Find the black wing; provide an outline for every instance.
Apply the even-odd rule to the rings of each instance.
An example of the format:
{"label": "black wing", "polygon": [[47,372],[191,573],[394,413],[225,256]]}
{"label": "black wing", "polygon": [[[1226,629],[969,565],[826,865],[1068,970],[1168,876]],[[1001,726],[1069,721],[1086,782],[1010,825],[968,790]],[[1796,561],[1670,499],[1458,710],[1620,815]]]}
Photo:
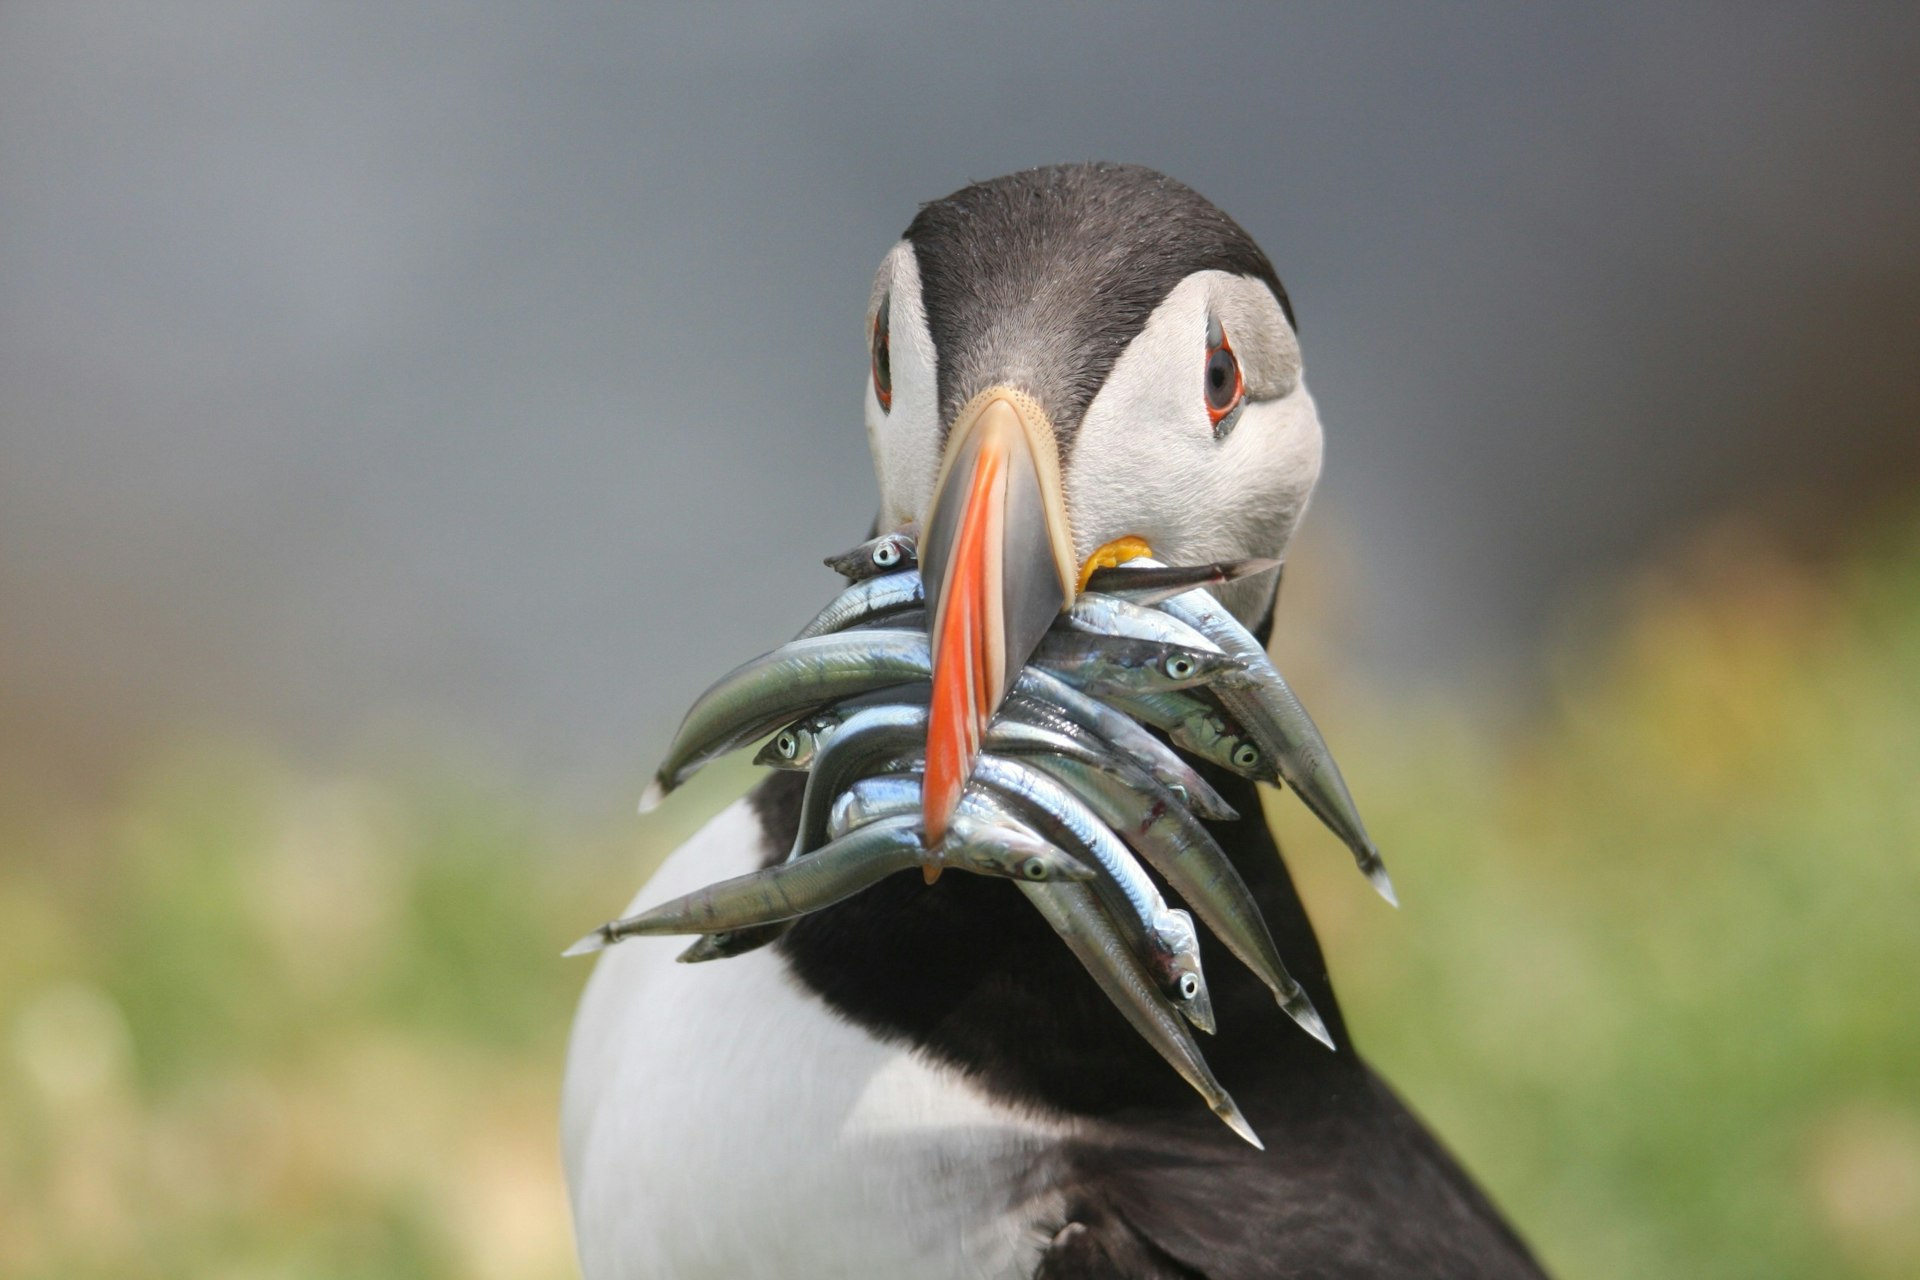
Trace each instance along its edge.
{"label": "black wing", "polygon": [[1067,1185],[1068,1221],[1044,1256],[1035,1280],[1367,1280],[1543,1280],[1545,1274],[1527,1249],[1449,1156],[1376,1076],[1359,1069],[1346,1096],[1330,1108],[1247,1107],[1249,1117],[1270,1145],[1264,1154],[1238,1142],[1205,1113],[1127,1118],[1110,1144],[1084,1143],[1072,1153]]}
{"label": "black wing", "polygon": [[1123,1221],[1088,1204],[1069,1216],[1071,1221],[1056,1234],[1044,1256],[1033,1280],[1201,1280],[1197,1273],[1166,1256]]}

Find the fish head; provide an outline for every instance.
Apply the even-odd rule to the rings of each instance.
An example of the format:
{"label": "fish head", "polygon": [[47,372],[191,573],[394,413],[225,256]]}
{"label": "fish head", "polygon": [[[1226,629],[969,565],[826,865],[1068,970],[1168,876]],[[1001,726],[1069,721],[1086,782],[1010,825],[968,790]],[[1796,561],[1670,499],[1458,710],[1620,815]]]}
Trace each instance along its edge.
{"label": "fish head", "polygon": [[830,710],[799,721],[780,730],[764,744],[754,758],[754,764],[790,771],[805,771],[811,768],[817,753],[841,722],[842,716],[836,711]]}
{"label": "fish head", "polygon": [[1083,882],[1094,878],[1092,869],[1020,823],[1011,819],[960,810],[953,814],[943,843],[943,858],[952,865],[977,873],[1040,883],[1064,881]]}

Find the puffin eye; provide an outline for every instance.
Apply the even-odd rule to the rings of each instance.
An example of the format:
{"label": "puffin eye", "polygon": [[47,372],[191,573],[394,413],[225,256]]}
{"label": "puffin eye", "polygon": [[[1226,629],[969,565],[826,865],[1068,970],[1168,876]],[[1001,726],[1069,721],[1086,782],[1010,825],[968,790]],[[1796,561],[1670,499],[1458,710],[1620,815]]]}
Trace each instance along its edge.
{"label": "puffin eye", "polygon": [[1224,332],[1215,322],[1209,325],[1207,358],[1204,369],[1204,397],[1209,418],[1214,427],[1216,438],[1223,439],[1233,426],[1244,395],[1244,382],[1238,360]]}
{"label": "puffin eye", "polygon": [[890,361],[890,297],[882,299],[875,316],[871,341],[871,375],[877,399],[883,412],[890,410],[892,391]]}

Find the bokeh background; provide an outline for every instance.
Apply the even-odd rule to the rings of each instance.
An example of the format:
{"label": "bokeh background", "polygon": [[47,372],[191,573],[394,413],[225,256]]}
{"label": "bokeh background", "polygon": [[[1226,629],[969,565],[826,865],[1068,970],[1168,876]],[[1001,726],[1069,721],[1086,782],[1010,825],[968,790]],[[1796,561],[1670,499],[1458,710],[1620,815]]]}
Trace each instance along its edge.
{"label": "bokeh background", "polygon": [[553,1117],[566,1028],[583,969],[557,950],[620,906],[662,853],[747,781],[720,769],[644,822],[630,804],[683,706],[716,672],[783,639],[833,588],[817,559],[861,534],[874,497],[860,426],[861,312],[873,267],[922,200],[1028,163],[1103,157],[1156,165],[1214,197],[1265,244],[1292,292],[1329,441],[1326,480],[1290,565],[1276,651],[1332,738],[1400,880],[1405,909],[1383,910],[1285,797],[1273,805],[1362,1043],[1565,1277],[1913,1277],[1920,1266],[1920,482],[1920,20],[1894,6],[1071,6],[689,6],[62,3],[0,5],[0,1275],[11,1277],[559,1277],[573,1273]]}

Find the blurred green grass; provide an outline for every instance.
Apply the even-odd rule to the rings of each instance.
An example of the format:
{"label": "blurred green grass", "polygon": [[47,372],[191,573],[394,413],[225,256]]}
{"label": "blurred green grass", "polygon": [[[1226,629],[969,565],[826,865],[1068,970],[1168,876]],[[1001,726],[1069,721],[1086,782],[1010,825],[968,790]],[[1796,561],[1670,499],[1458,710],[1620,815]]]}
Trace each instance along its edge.
{"label": "blurred green grass", "polygon": [[[1549,707],[1503,735],[1473,731],[1457,706],[1369,705],[1360,690],[1309,688],[1391,858],[1406,909],[1387,912],[1287,796],[1270,803],[1363,1047],[1486,1183],[1563,1277],[1913,1277],[1920,1265],[1920,526],[1884,528],[1838,565],[1801,563],[1756,536],[1724,531],[1599,599],[1558,653]],[[596,838],[560,831],[510,788],[420,774],[321,780],[245,749],[182,745],[105,806],[58,804],[16,785],[0,807],[0,1275],[11,1277],[549,1277],[573,1274],[553,1115],[567,1026],[584,967],[558,960],[560,946],[625,902],[653,860],[743,781],[740,769],[717,771],[663,818]]]}

